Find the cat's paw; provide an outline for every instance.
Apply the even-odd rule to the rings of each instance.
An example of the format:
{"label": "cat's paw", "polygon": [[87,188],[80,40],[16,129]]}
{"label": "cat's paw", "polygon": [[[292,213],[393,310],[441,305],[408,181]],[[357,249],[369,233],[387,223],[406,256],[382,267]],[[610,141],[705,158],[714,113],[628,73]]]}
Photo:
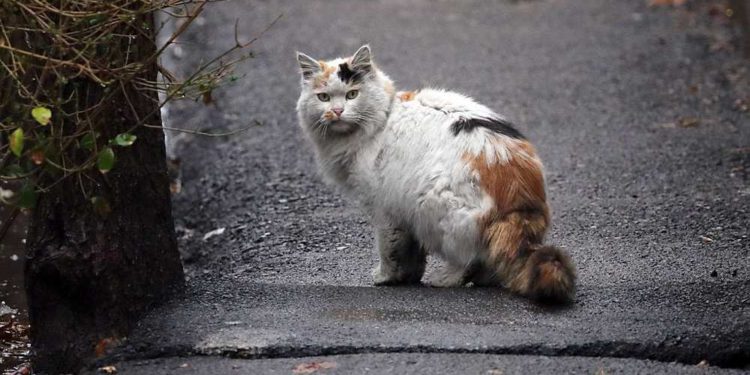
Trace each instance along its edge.
{"label": "cat's paw", "polygon": [[379,265],[373,271],[373,280],[375,286],[384,286],[407,285],[419,284],[421,277],[417,277],[416,275],[406,274],[395,272],[384,272]]}
{"label": "cat's paw", "polygon": [[433,274],[429,281],[428,285],[432,287],[440,288],[444,288],[459,287],[465,285],[466,279],[463,270],[454,270],[446,268],[438,271]]}

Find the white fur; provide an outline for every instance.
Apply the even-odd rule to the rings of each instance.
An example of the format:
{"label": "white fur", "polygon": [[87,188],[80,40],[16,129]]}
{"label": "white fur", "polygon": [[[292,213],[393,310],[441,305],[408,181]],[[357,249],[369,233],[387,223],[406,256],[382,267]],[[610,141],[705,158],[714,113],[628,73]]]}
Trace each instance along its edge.
{"label": "white fur", "polygon": [[[481,128],[455,136],[449,128],[460,118],[503,118],[488,108],[461,94],[435,89],[423,89],[410,101],[403,102],[393,93],[391,80],[380,71],[375,70],[363,84],[356,86],[360,91],[357,102],[341,101],[343,94],[351,88],[332,74],[324,88],[314,89],[310,81],[303,78],[301,95],[297,107],[301,126],[315,146],[318,161],[324,175],[343,188],[347,195],[360,202],[376,227],[381,264],[375,272],[375,280],[377,284],[395,283],[408,279],[407,273],[422,272],[406,263],[414,260],[407,253],[417,251],[407,248],[408,239],[413,238],[429,253],[440,255],[460,274],[484,253],[478,219],[493,209],[494,201],[479,188],[478,177],[464,157],[484,153],[489,162],[509,160],[510,153],[506,146],[506,137]],[[333,104],[346,106],[341,120],[355,119],[356,130],[350,134],[336,134],[313,126]],[[331,103],[322,102],[314,95],[322,90],[332,94]],[[327,63],[335,66],[347,60],[337,59]],[[399,269],[399,259],[404,259]]]}

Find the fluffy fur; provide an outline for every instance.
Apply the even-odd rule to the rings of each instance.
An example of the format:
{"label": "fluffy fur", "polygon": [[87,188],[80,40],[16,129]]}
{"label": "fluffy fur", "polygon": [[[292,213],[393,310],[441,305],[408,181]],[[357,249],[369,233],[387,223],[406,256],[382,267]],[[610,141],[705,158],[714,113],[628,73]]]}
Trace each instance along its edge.
{"label": "fluffy fur", "polygon": [[318,161],[324,175],[362,205],[374,223],[380,262],[374,273],[375,285],[418,283],[424,274],[426,253],[437,255],[447,261],[447,270],[435,284],[443,286],[462,285],[471,282],[478,285],[502,285],[516,293],[549,302],[572,301],[575,287],[575,270],[568,256],[558,248],[541,244],[550,221],[541,162],[531,144],[505,118],[462,94],[434,89],[396,93],[391,79],[374,65],[370,48],[364,45],[352,57],[320,62],[300,52],[297,57],[302,75],[300,96],[297,106],[300,126],[314,145]]}

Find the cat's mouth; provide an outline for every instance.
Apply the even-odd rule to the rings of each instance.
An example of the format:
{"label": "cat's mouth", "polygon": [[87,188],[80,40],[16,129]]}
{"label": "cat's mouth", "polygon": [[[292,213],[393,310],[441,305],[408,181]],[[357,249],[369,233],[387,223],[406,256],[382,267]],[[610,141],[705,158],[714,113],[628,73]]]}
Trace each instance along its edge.
{"label": "cat's mouth", "polygon": [[340,120],[330,122],[326,126],[328,131],[340,135],[346,135],[352,133],[357,130],[356,124],[354,124]]}

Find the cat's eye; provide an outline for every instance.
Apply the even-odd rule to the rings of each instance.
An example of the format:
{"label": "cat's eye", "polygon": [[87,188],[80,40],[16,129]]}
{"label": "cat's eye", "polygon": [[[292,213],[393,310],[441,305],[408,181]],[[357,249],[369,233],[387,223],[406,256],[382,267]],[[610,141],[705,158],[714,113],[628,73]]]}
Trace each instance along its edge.
{"label": "cat's eye", "polygon": [[351,100],[357,97],[358,95],[358,90],[351,90],[346,93],[346,98],[347,100]]}
{"label": "cat's eye", "polygon": [[329,94],[325,93],[318,93],[317,96],[320,101],[326,102],[330,100],[330,98]]}

